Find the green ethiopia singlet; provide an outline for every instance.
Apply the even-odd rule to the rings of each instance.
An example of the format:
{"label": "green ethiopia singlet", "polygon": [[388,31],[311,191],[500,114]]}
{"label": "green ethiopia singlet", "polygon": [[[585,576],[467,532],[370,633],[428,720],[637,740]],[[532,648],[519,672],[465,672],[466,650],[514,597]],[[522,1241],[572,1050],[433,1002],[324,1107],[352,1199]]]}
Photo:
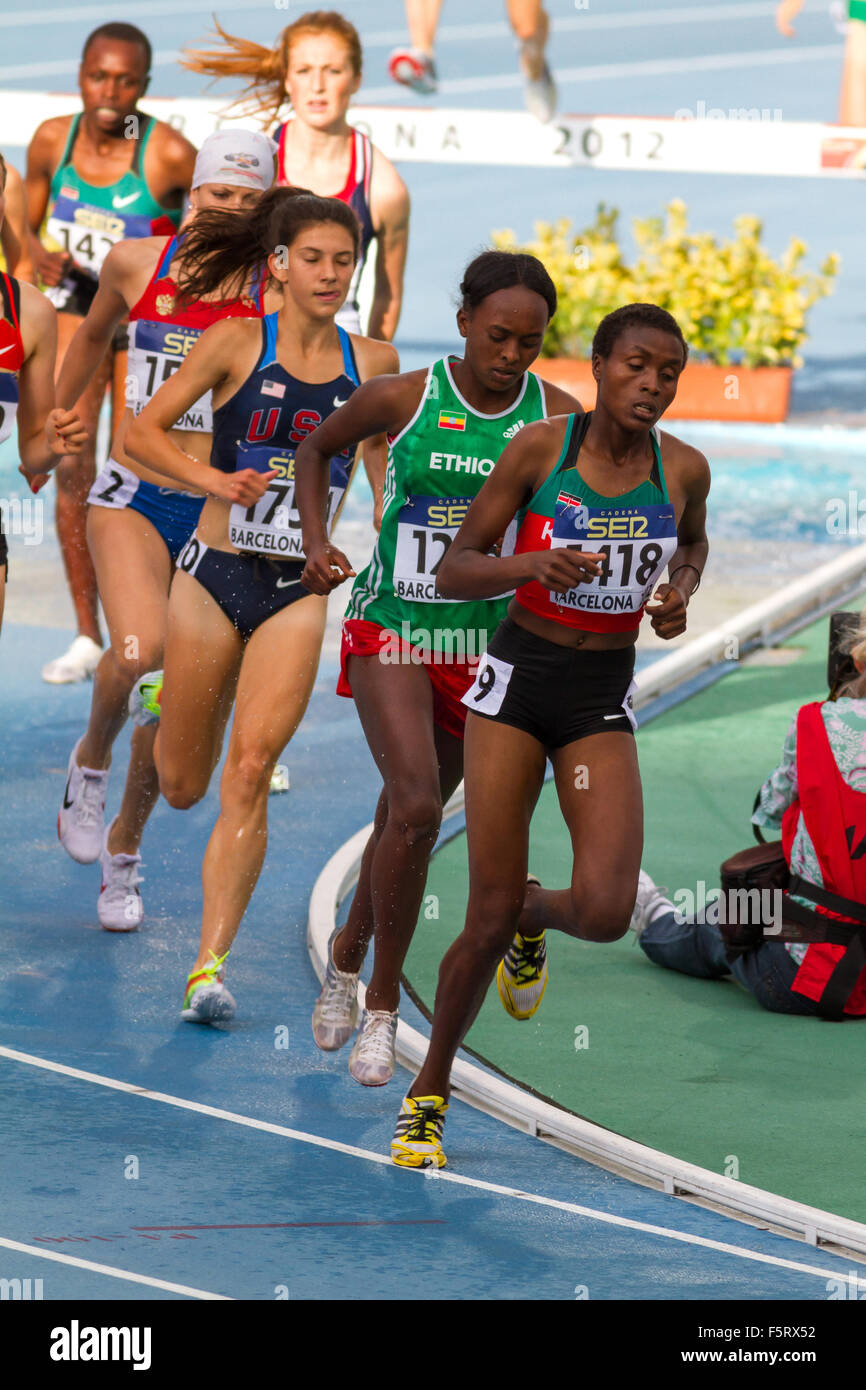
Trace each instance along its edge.
{"label": "green ethiopia singlet", "polygon": [[[369,620],[416,644],[423,641],[430,651],[453,652],[462,639],[467,658],[480,655],[505,612],[509,596],[466,602],[439,598],[435,591],[436,572],[470,505],[507,444],[524,425],[547,416],[543,387],[537,377],[526,372],[517,400],[503,412],[489,416],[474,409],[459,394],[449,366],[456,358],[444,358],[430,366],[421,402],[411,421],[389,444],[381,529],[370,563],[356,578],[345,618]],[[465,636],[473,638],[474,650],[470,650]],[[410,630],[424,635],[408,638]],[[463,634],[455,645],[454,634]]]}

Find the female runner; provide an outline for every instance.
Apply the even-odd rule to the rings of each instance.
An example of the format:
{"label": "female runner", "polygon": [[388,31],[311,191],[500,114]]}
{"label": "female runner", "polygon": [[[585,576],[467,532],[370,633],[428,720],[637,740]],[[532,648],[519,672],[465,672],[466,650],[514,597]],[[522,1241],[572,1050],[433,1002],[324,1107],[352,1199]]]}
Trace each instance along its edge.
{"label": "female runner", "polygon": [[[397,371],[397,355],[390,345],[348,335],[333,322],[350,284],[358,253],[359,231],[356,216],[345,204],[296,190],[273,189],[253,213],[223,219],[212,213],[206,231],[188,234],[193,267],[186,289],[200,298],[235,275],[241,284],[263,259],[284,293],[279,310],[258,323],[220,323],[208,331],[129,429],[128,449],[183,484],[208,495],[195,533],[181,554],[171,593],[157,758],[161,790],[173,807],[186,808],[203,798],[218,758],[225,724],[236,692],[234,719],[220,791],[220,813],[206,852],[202,871],[204,902],[199,956],[188,979],[182,1018],[207,1023],[234,1017],[235,1003],[224,983],[224,963],[260,872],[266,849],[268,789],[275,761],[299,725],[314,685],[327,605],[300,585],[304,562],[293,498],[293,453],[298,443],[367,377]],[[215,435],[210,465],[188,458],[170,438],[170,425],[212,389]],[[355,442],[333,453],[329,470],[329,520],[333,525],[352,475]],[[139,682],[139,705],[156,712],[155,692]]]}
{"label": "female runner", "polygon": [[[65,455],[81,453],[87,435],[76,413],[55,408],[54,377],[57,336],[56,311],[38,290],[0,270],[0,444],[11,437],[16,428],[21,471],[35,493],[47,480],[47,474]],[[3,528],[3,512],[0,508],[0,627],[2,622],[8,573],[8,545]],[[0,154],[0,230],[3,224],[6,165]]]}
{"label": "female runner", "polygon": [[[511,1016],[528,1019],[538,1008],[548,980],[544,932],[553,928],[585,940],[615,941],[626,932],[636,896],[643,838],[642,797],[630,700],[635,640],[645,604],[655,631],[667,640],[686,630],[686,607],[706,561],[705,502],[709,487],[708,461],[697,450],[666,434],[659,441],[653,428],[673,399],[688,350],[674,318],[652,304],[621,307],[602,321],[592,342],[597,405],[588,416],[568,416],[528,426],[506,450],[475,502],[439,571],[440,592],[473,601],[518,586],[467,696],[466,808],[470,887],[465,929],[442,959],[428,1057],[404,1100],[391,1148],[393,1162],[406,1166],[443,1166],[442,1137],[453,1057],[478,1011],[497,966],[500,997]],[[560,804],[573,844],[571,889],[554,892],[526,884],[529,825],[550,756]],[[513,556],[494,558],[490,546],[516,515],[518,526]],[[658,584],[667,566],[670,582]]]}
{"label": "female runner", "polygon": [[[108,460],[90,490],[87,533],[111,640],[96,669],[89,726],[70,754],[66,787],[58,817],[58,835],[64,848],[78,863],[102,862],[102,883],[96,909],[103,929],[128,932],[140,926],[144,910],[139,888],[140,844],[146,822],[158,798],[158,779],[153,760],[154,728],[135,728],[131,742],[131,758],[119,814],[105,832],[104,808],[113,744],[126,720],[128,697],[138,677],[161,664],[171,576],[178,554],[195,528],[204,500],[200,494],[182,490],[143,461],[137,464],[127,452],[124,440],[131,420],[178,367],[206,327],[225,318],[262,318],[263,288],[260,282],[233,300],[221,297],[219,285],[206,299],[178,304],[178,292],[192,264],[184,236],[128,239],[108,252],[96,297],[67,354],[57,387],[59,403],[72,404],[80,398],[112,343],[117,326],[129,315],[130,335],[127,405]],[[187,229],[210,208],[238,213],[252,208],[274,179],[273,146],[262,134],[231,130],[209,136],[196,159]],[[211,446],[211,404],[205,397],[175,421],[171,439],[190,456],[206,462]],[[280,297],[271,290],[272,308]]]}
{"label": "female runner", "polygon": [[332,944],[325,982],[313,1015],[313,1033],[319,1047],[332,1051],[347,1042],[356,1023],[358,974],[371,936],[375,936],[375,962],[360,1033],[349,1059],[350,1074],[363,1085],[384,1085],[393,1075],[400,974],[420,910],[430,855],[438,834],[443,806],[463,777],[463,696],[473,681],[478,657],[504,612],[506,600],[485,594],[483,602],[447,602],[435,594],[436,572],[467,509],[511,436],[547,414],[581,410],[574,398],[529,374],[556,306],[556,291],[543,265],[532,256],[489,251],[472,261],[465,274],[457,323],[466,345],[464,358],[446,357],[431,367],[367,385],[303,444],[297,458],[298,496],[307,560],[304,583],[316,593],[325,593],[352,573],[346,557],[328,544],[323,520],[328,456],[354,440],[384,429],[390,441],[382,527],[370,565],[357,578],[345,619],[340,694],[354,696],[369,746],[385,781],[348,921]]}
{"label": "female runner", "polygon": [[376,239],[375,286],[367,331],[371,337],[392,340],[399,322],[408,239],[410,203],[407,188],[391,162],[346,120],[349,103],[361,84],[362,52],[358,32],[348,20],[332,10],[305,13],[283,30],[274,49],[231,35],[216,26],[227,47],[212,51],[189,51],[185,66],[215,77],[245,77],[256,106],[269,121],[277,116],[289,98],[293,117],[273,131],[278,144],[277,183],[302,187],[324,196],[335,195],[354,209],[361,227],[360,253],[347,300],[336,322],[351,332],[360,333],[358,284],[372,240]]}

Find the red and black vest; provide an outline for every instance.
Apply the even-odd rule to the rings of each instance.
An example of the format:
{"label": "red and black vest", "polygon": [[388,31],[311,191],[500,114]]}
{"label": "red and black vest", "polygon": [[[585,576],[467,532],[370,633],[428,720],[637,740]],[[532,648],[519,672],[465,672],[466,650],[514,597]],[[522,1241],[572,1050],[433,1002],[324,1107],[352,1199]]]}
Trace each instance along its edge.
{"label": "red and black vest", "polygon": [[796,755],[798,798],[785,812],[782,823],[782,845],[789,867],[793,843],[801,816],[819,861],[823,882],[823,891],[793,875],[788,890],[815,902],[814,914],[826,921],[828,939],[810,944],[791,989],[820,1004],[822,1014],[837,1018],[843,1015],[866,1015],[866,793],[854,791],[845,781],[835,761],[822,716],[820,701],[801,707],[797,718]]}

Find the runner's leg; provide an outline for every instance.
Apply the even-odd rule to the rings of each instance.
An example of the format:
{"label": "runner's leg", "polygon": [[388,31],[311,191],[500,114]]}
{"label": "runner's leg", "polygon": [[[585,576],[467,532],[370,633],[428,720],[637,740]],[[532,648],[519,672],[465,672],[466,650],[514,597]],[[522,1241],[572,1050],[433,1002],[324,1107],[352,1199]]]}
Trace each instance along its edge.
{"label": "runner's leg", "polygon": [[194,578],[179,570],[172,581],[165,640],[164,677],[159,724],[154,749],[161,793],[175,809],[188,809],[204,797],[220,755],[225,727],[230,714],[243,652],[243,643],[240,634],[216,602]]}
{"label": "runner's leg", "polygon": [[205,854],[202,871],[203,909],[200,949],[193,973],[209,962],[211,952],[220,958],[229,950],[258,879],[267,846],[267,804],[273,766],[301,722],[315,683],[326,617],[326,601],[310,594],[268,619],[253,633],[244,652],[237,687],[234,718],[220,789],[220,812]]}
{"label": "runner's leg", "polygon": [[348,969],[346,961],[362,960],[371,922],[375,925],[375,966],[366,997],[367,1010],[397,1011],[401,968],[418,918],[426,882],[429,857],[439,832],[443,803],[458,784],[462,771],[462,741],[433,725],[433,690],[423,666],[411,664],[387,665],[374,656],[350,658],[352,690],[367,741],[386,784],[376,813],[381,829],[368,842],[356,899],[341,941],[342,955],[334,960],[340,970]]}
{"label": "runner's leg", "polygon": [[[63,457],[54,472],[56,480],[56,519],[57,533],[79,634],[90,638],[100,645],[102,641],[99,624],[96,574],[87,545],[86,524],[87,514],[86,499],[95,475],[96,435],[100,411],[112,369],[110,352],[77,403],[77,409],[88,437],[80,455]],[[58,316],[57,372],[61,369],[65,355],[73,336],[83,321],[80,317],[60,312]]]}
{"label": "runner's leg", "polygon": [[434,54],[436,33],[442,6],[443,0],[406,0],[406,20],[412,47],[432,58]]}
{"label": "runner's leg", "polygon": [[626,933],[635,901],[643,840],[643,803],[635,740],[629,734],[605,733],[590,735],[553,752],[552,757],[559,804],[571,835],[573,858],[571,889],[555,891],[529,887],[518,929],[524,935],[535,936],[542,930],[556,929],[588,941],[615,941]]}
{"label": "runner's leg", "polygon": [[89,724],[78,751],[78,765],[96,769],[110,766],[112,745],[127,718],[127,700],[134,683],[143,673],[161,667],[172,563],[165,544],[152,522],[131,508],[113,509],[95,506],[88,508],[87,533],[111,641],[95,672]]}
{"label": "runner's leg", "polygon": [[546,760],[543,747],[525,731],[469,714],[466,725],[465,770],[467,839],[469,856],[469,899],[464,929],[446,953],[440,966],[430,1043],[422,1069],[408,1091],[412,1096],[448,1096],[451,1065],[457,1050],[479,1010],[499,962],[513,938],[525,895],[530,820],[543,782]]}

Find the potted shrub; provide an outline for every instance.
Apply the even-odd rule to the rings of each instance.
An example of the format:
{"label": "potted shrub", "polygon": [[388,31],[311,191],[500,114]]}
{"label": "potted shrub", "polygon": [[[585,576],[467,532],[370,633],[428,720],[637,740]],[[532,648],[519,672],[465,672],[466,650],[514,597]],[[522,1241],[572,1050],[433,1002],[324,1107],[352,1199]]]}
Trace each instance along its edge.
{"label": "potted shrub", "polygon": [[589,360],[593,333],[602,316],[628,302],[652,302],[666,309],[678,320],[691,352],[667,418],[780,421],[786,418],[792,370],[803,364],[798,352],[806,338],[806,313],[815,302],[831,293],[840,263],[837,254],[828,255],[818,274],[801,268],[808,247],[796,237],[777,261],[761,243],[762,223],[748,213],[735,218],[733,239],[720,242],[712,234],[689,232],[686,205],[676,200],[666,207],[664,218],[636,219],[632,227],[639,255],[631,266],[627,265],[617,238],[618,211],[600,204],[594,224],[575,235],[570,220],[537,224],[535,241],[519,247],[512,231],[494,233],[493,243],[502,249],[531,251],[545,263],[556,286],[560,307],[548,331],[537,371],[574,393],[589,408],[596,395]]}

